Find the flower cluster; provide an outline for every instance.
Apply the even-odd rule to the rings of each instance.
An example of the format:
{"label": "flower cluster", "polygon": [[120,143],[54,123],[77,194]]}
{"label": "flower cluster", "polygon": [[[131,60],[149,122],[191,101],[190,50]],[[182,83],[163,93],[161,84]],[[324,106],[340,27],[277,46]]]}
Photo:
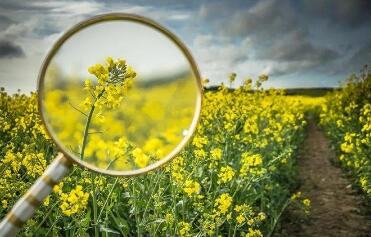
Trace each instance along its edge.
{"label": "flower cluster", "polygon": [[351,171],[357,181],[359,186],[367,195],[371,197],[371,164],[370,160],[371,150],[371,92],[371,73],[365,73],[362,75],[355,75],[351,76],[341,90],[336,91],[326,97],[326,103],[322,106],[322,110],[320,116],[320,122],[340,153],[339,159],[342,165]]}
{"label": "flower cluster", "polygon": [[192,195],[197,194],[200,192],[201,187],[200,185],[197,181],[193,181],[188,179],[188,180],[185,181],[184,187],[184,191],[187,195],[191,197]]}
{"label": "flower cluster", "polygon": [[221,167],[220,172],[218,175],[219,179],[218,183],[226,183],[232,180],[235,174],[235,172],[232,167],[228,166],[224,166],[226,167]]}
{"label": "flower cluster", "polygon": [[217,208],[216,213],[219,214],[225,214],[227,213],[229,209],[232,204],[233,198],[227,193],[225,193],[221,195],[215,200],[215,207]]}
{"label": "flower cluster", "polygon": [[89,193],[87,193],[83,192],[83,188],[81,185],[77,185],[75,189],[72,190],[68,193],[62,193],[60,198],[62,202],[60,206],[62,213],[66,215],[66,216],[70,216],[76,213],[78,213],[85,209],[87,205],[89,197]]}
{"label": "flower cluster", "polygon": [[93,105],[99,108],[106,107],[111,109],[113,108],[117,108],[123,100],[127,90],[130,88],[136,76],[136,73],[131,66],[127,66],[126,61],[121,59],[114,60],[110,57],[106,59],[106,65],[96,64],[88,68],[89,73],[95,76],[97,80],[97,84],[93,83],[91,79],[86,79],[84,83],[85,89],[90,92],[90,96],[87,97],[82,103],[82,104],[86,111],[90,110]]}

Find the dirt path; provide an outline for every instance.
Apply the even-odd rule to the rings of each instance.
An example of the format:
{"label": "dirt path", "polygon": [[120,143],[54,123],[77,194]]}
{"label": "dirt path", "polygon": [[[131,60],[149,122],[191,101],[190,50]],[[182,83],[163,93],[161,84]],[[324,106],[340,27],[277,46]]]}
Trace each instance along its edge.
{"label": "dirt path", "polygon": [[329,142],[322,132],[314,123],[310,123],[308,129],[308,135],[304,142],[302,151],[298,161],[299,176],[301,185],[299,189],[303,194],[303,196],[308,197],[312,203],[311,214],[308,220],[302,220],[296,215],[289,211],[283,216],[287,219],[283,221],[283,230],[280,236],[301,237],[313,236],[324,237],[371,237],[371,218],[365,216],[365,208],[362,204],[361,196],[356,193],[350,186],[350,181],[344,177],[344,172],[339,168],[331,164],[330,159],[334,158],[335,154],[329,147]]}

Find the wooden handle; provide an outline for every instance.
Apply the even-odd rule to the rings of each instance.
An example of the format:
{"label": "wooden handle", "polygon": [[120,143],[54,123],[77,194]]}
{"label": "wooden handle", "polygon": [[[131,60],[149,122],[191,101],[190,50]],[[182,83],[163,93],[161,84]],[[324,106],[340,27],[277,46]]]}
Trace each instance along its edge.
{"label": "wooden handle", "polygon": [[69,171],[72,166],[72,162],[60,153],[57,157],[48,167],[41,177],[39,177],[29,190],[16,203],[11,210],[0,223],[0,237],[11,237],[16,235],[23,225],[28,219],[32,217],[36,209],[52,191],[53,187],[57,184],[67,175]]}

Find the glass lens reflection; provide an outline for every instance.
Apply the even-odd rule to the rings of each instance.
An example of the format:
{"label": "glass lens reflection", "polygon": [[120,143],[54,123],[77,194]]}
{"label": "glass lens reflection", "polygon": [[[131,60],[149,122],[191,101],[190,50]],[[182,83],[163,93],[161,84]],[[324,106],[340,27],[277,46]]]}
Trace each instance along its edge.
{"label": "glass lens reflection", "polygon": [[128,171],[146,167],[165,157],[178,146],[187,134],[193,120],[198,92],[196,81],[192,69],[182,51],[167,37],[155,29],[139,23],[122,21],[113,21],[95,24],[80,31],[65,41],[50,62],[46,71],[42,96],[42,104],[46,123],[53,136],[67,153],[76,159],[79,159],[101,169]]}

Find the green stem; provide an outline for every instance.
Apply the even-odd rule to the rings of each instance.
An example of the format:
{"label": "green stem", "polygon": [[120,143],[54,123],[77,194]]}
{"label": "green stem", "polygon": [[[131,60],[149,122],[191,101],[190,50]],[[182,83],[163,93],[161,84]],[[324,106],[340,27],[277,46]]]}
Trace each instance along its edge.
{"label": "green stem", "polygon": [[88,138],[90,124],[92,119],[95,108],[95,102],[99,100],[103,95],[105,91],[105,89],[103,89],[98,95],[96,99],[94,101],[89,112],[86,123],[84,131],[82,146],[81,148],[80,159],[83,160],[84,156],[85,149]]}
{"label": "green stem", "polygon": [[87,141],[88,136],[88,132],[90,125],[93,114],[95,109],[95,105],[93,104],[89,113],[88,116],[85,127],[83,138],[82,146],[81,149],[80,158],[82,161],[84,157],[84,153]]}
{"label": "green stem", "polygon": [[237,226],[238,225],[235,225],[233,233],[233,237],[235,237],[236,236]]}
{"label": "green stem", "polygon": [[[117,226],[120,226],[120,224],[116,219],[112,212],[109,213],[111,217]],[[121,228],[117,229],[120,231],[121,235],[125,237],[126,236],[127,236],[122,230]]]}
{"label": "green stem", "polygon": [[274,232],[278,222],[281,216],[290,203],[291,199],[289,199],[291,198],[287,199],[280,211],[277,217],[274,218],[274,221],[270,231],[267,236],[267,237],[271,237]]}
{"label": "green stem", "polygon": [[107,204],[109,199],[110,199],[111,196],[113,191],[117,184],[118,180],[118,178],[116,178],[112,187],[107,197],[106,198],[105,202],[101,208],[101,210],[99,214],[97,219],[99,220],[103,212],[103,211]]}
{"label": "green stem", "polygon": [[96,199],[95,195],[92,195],[93,206],[93,210],[94,226],[94,235],[95,237],[99,237],[99,233],[97,219],[97,206]]}
{"label": "green stem", "polygon": [[43,219],[39,224],[37,227],[35,232],[39,232],[38,231],[40,228],[49,217],[51,213],[54,209],[60,202],[58,200],[57,203],[56,201],[48,211]]}

